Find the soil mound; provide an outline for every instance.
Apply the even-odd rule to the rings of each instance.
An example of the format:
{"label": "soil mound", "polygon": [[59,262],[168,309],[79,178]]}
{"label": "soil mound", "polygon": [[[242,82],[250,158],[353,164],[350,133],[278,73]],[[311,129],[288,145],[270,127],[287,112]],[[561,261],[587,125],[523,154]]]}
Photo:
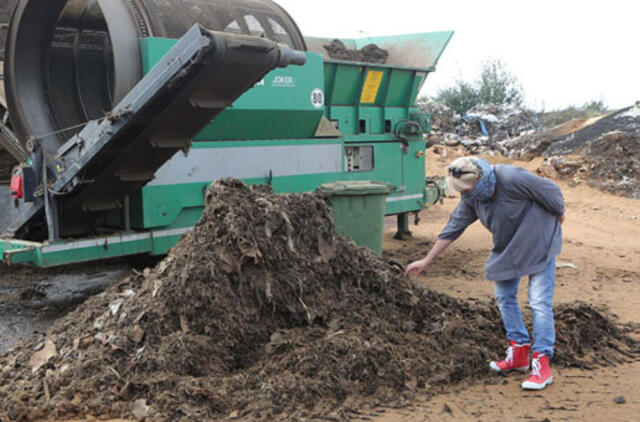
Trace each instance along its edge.
{"label": "soil mound", "polygon": [[[238,419],[247,420],[285,420],[319,417],[343,420],[358,406],[401,401],[416,392],[437,392],[440,387],[488,375],[487,362],[504,352],[504,336],[497,310],[492,304],[466,302],[414,286],[395,263],[383,260],[335,233],[328,208],[322,199],[312,194],[275,195],[266,187],[248,187],[235,179],[215,182],[206,195],[207,208],[198,224],[160,264],[91,299],[56,324],[42,341],[22,344],[0,358],[0,420],[82,417],[89,414],[104,417],[145,417],[161,421]],[[606,316],[582,303],[558,308],[558,337],[557,364],[588,367],[634,359],[638,356],[637,344]]]}
{"label": "soil mound", "polygon": [[526,148],[544,154],[547,158],[539,172],[550,177],[557,177],[570,180],[575,183],[586,182],[603,190],[635,198],[640,199],[640,101],[633,106],[608,115],[577,131],[555,139],[549,138],[532,140]]}

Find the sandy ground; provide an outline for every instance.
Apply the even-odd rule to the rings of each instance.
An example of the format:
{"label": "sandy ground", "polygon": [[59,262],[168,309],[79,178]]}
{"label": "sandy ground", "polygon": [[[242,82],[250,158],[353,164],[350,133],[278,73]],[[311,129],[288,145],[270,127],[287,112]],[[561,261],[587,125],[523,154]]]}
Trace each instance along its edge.
{"label": "sandy ground", "polygon": [[[589,371],[555,368],[554,385],[542,392],[523,392],[519,386],[527,375],[508,375],[495,385],[480,384],[439,395],[428,401],[417,403],[413,409],[387,409],[361,420],[401,421],[640,421],[640,362],[626,365]],[[640,323],[640,201],[618,197],[583,186],[572,187],[560,182],[568,208],[564,232],[564,250],[557,261],[576,265],[578,269],[566,268],[558,270],[555,303],[579,300],[598,306],[605,306],[623,322]],[[419,278],[419,282],[429,287],[460,298],[493,299],[493,285],[483,279],[483,263],[491,247],[491,236],[480,223],[476,223]],[[404,264],[424,256],[457,204],[458,199],[447,199],[444,204],[422,213],[420,225],[412,227],[414,238],[406,242],[393,241],[391,228],[386,234],[385,247],[388,255]],[[440,169],[452,158],[450,153],[446,160],[430,153],[430,162]],[[540,165],[540,159],[529,163],[514,163],[533,171]],[[524,305],[526,297],[527,282],[523,279],[519,294]],[[487,157],[494,162],[509,162],[505,159]],[[625,403],[617,404],[614,399],[623,396]],[[496,377],[488,372],[487,378]]]}

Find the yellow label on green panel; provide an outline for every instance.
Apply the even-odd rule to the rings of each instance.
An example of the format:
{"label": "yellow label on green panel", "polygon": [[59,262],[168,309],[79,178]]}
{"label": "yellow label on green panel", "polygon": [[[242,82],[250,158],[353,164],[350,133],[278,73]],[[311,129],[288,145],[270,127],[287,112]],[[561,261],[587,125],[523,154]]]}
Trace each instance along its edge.
{"label": "yellow label on green panel", "polygon": [[384,75],[384,71],[369,71],[366,78],[363,89],[360,102],[366,104],[375,103],[382,81]]}

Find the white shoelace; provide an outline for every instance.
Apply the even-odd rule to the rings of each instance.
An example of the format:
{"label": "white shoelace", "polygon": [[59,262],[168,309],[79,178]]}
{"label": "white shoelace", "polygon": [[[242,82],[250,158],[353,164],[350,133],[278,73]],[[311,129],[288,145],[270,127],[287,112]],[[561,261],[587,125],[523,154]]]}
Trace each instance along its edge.
{"label": "white shoelace", "polygon": [[532,375],[539,377],[541,377],[541,365],[539,359],[535,358],[537,359],[533,359],[532,364]]}

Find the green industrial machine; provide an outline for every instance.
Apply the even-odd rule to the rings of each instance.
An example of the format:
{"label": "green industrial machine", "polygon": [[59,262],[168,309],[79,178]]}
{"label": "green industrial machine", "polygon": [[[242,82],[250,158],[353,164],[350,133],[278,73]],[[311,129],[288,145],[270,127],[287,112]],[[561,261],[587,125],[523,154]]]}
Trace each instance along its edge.
{"label": "green industrial machine", "polygon": [[[43,183],[59,182],[61,189],[43,195],[41,208],[0,220],[3,238],[0,243],[2,261],[47,267],[78,262],[142,254],[165,255],[197,221],[203,211],[205,191],[213,180],[225,177],[239,178],[250,184],[269,184],[278,193],[315,191],[322,184],[340,181],[373,180],[393,185],[395,189],[386,199],[386,215],[398,215],[398,233],[409,234],[409,216],[422,210],[438,198],[437,189],[425,183],[426,164],[424,134],[430,131],[430,118],[413,106],[418,94],[452,36],[451,32],[431,33],[342,41],[347,48],[358,49],[372,42],[389,53],[386,64],[344,61],[330,58],[325,47],[333,40],[307,37],[296,43],[293,33],[284,38],[285,29],[296,25],[275,24],[270,20],[245,18],[248,35],[256,35],[255,24],[271,22],[274,30],[266,37],[304,51],[303,56],[274,63],[266,74],[254,70],[251,76],[244,75],[254,64],[229,63],[240,78],[252,81],[252,87],[241,95],[220,96],[227,86],[216,86],[216,79],[204,83],[188,102],[162,117],[163,125],[173,129],[189,122],[184,107],[218,111],[211,114],[212,120],[195,122],[196,135],[185,142],[167,141],[177,152],[161,156],[147,156],[143,149],[118,156],[110,152],[101,154],[105,160],[121,160],[129,164],[126,178],[113,178],[125,172],[107,166],[99,167],[104,177],[82,184],[95,170],[79,170],[72,176],[67,152],[99,132],[88,132],[89,125],[56,150],[58,155],[53,157],[29,145],[34,154],[17,174],[29,175],[29,167],[50,166]],[[188,42],[165,36],[140,36],[135,50],[139,52],[141,79],[132,90],[163,89],[152,80]],[[156,164],[151,175],[139,178],[130,168],[134,163],[152,161]],[[148,122],[149,128],[140,127],[141,138],[159,124],[147,116],[139,119],[137,125]],[[246,40],[247,46],[237,51],[248,57],[259,47]],[[14,196],[5,201],[2,212],[22,201]],[[141,105],[139,110],[128,112],[133,120],[148,108]],[[110,116],[130,110],[121,103]],[[123,189],[118,180],[139,181]],[[227,71],[219,83],[228,84],[231,79]],[[96,166],[95,162],[78,160],[79,164]],[[96,154],[100,153],[103,143],[96,143]],[[227,28],[238,29],[246,26],[229,24]],[[114,128],[99,131],[103,135]]]}

